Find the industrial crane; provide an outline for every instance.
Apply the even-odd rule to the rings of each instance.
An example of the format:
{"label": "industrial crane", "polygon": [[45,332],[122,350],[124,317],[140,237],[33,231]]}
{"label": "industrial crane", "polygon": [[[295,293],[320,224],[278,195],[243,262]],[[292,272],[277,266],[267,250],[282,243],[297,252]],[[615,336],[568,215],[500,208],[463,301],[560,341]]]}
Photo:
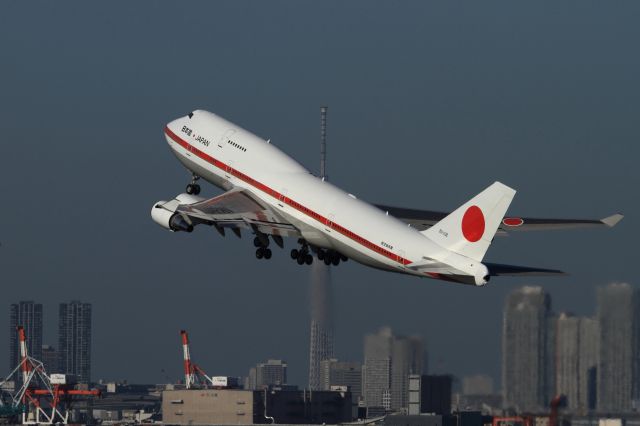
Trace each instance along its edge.
{"label": "industrial crane", "polygon": [[[45,370],[43,363],[28,354],[26,335],[23,327],[18,325],[17,330],[19,339],[20,355],[20,362],[5,379],[0,381],[0,391],[5,392],[0,400],[0,407],[5,411],[21,415],[22,424],[67,424],[69,419],[70,406],[73,398],[82,397],[91,397],[100,396],[100,390],[75,390],[63,374],[49,375]],[[7,384],[20,375],[22,380],[20,388],[10,392],[2,390],[7,388]]]}
{"label": "industrial crane", "polygon": [[183,354],[184,363],[185,383],[186,389],[190,389],[193,387],[201,387],[214,386],[214,380],[209,376],[197,365],[191,361],[188,334],[184,329],[180,333],[182,338]]}

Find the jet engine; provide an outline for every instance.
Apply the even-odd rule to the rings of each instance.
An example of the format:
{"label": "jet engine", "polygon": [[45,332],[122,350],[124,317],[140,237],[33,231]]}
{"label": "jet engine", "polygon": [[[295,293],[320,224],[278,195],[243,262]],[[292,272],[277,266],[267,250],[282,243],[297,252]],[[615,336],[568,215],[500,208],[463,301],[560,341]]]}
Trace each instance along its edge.
{"label": "jet engine", "polygon": [[479,264],[476,272],[474,277],[476,286],[483,286],[487,284],[489,282],[490,278],[490,273],[487,267],[483,264]]}
{"label": "jet engine", "polygon": [[180,231],[189,232],[193,232],[193,225],[189,223],[179,214],[162,207],[167,202],[163,201],[155,203],[151,211],[151,217],[155,222],[164,228],[174,232]]}

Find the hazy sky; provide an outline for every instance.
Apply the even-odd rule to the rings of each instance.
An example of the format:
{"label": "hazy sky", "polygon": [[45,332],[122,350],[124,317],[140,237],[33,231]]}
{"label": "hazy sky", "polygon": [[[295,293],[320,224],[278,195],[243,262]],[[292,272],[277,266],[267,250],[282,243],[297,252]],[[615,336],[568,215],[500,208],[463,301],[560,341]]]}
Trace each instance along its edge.
{"label": "hazy sky", "polygon": [[[507,292],[523,284],[539,284],[552,294],[554,308],[589,315],[595,308],[595,287],[611,281],[637,282],[640,136],[640,4],[636,2],[244,2],[1,2],[0,7],[0,243],[0,323],[8,321],[9,303],[30,298],[45,304],[45,342],[57,345],[57,303],[77,299],[94,303],[93,378],[157,382],[181,377],[180,328],[191,331],[193,358],[210,374],[244,375],[252,364],[273,357],[289,361],[291,383],[306,384],[308,363],[308,304],[309,268],[296,265],[285,251],[276,250],[271,262],[255,260],[251,238],[221,237],[210,228],[199,228],[192,234],[168,233],[150,220],[151,204],[182,192],[189,176],[170,152],[161,132],[165,123],[196,108],[209,109],[268,139],[314,171],[318,167],[319,105],[329,104],[328,174],[333,182],[365,200],[416,208],[453,209],[497,179],[519,190],[509,213],[557,217],[603,217],[621,210],[627,216],[616,229],[518,234],[496,240],[486,256],[489,261],[565,269],[570,278],[495,279],[484,289],[385,273],[350,262],[333,270],[337,356],[346,360],[361,360],[363,335],[387,324],[399,333],[424,335],[433,369],[461,375],[485,372],[499,379],[502,306]],[[7,367],[8,326],[0,327],[0,371]],[[220,190],[206,184],[204,195],[216,195]]]}

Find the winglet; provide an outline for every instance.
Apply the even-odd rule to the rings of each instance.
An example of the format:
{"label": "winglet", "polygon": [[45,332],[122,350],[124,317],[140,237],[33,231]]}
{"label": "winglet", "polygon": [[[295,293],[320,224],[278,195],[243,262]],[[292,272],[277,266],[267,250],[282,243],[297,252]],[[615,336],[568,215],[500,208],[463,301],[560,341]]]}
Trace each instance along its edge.
{"label": "winglet", "polygon": [[618,213],[613,215],[612,215],[602,219],[601,220],[602,223],[609,227],[613,227],[624,218],[624,215]]}

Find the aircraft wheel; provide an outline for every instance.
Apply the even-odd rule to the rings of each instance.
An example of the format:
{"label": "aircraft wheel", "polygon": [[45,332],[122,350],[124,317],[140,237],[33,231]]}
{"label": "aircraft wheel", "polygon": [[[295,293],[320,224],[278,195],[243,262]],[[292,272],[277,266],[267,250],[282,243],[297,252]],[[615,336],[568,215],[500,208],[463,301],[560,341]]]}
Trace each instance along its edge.
{"label": "aircraft wheel", "polygon": [[338,256],[336,256],[332,258],[332,263],[334,266],[338,266],[340,262],[340,257]]}
{"label": "aircraft wheel", "polygon": [[312,256],[309,254],[308,253],[305,257],[305,261],[307,265],[311,265],[313,262],[313,256]]}
{"label": "aircraft wheel", "polygon": [[262,245],[260,239],[257,237],[255,237],[253,241],[254,246],[257,247],[261,247]]}
{"label": "aircraft wheel", "polygon": [[300,254],[298,250],[296,249],[292,249],[290,253],[292,259],[294,259],[294,260],[299,258],[299,254]]}
{"label": "aircraft wheel", "polygon": [[195,185],[191,184],[188,184],[186,187],[186,192],[191,195],[192,194],[194,194],[195,190]]}
{"label": "aircraft wheel", "polygon": [[300,256],[297,258],[297,262],[299,265],[303,265],[305,263],[305,259],[304,256]]}
{"label": "aircraft wheel", "polygon": [[317,253],[317,256],[319,260],[321,260],[325,259],[325,255],[326,256],[324,251],[320,249],[319,249]]}
{"label": "aircraft wheel", "polygon": [[264,258],[268,260],[269,259],[272,257],[272,251],[269,249],[265,249],[264,252]]}
{"label": "aircraft wheel", "polygon": [[322,260],[324,260],[325,265],[329,266],[331,263],[331,259],[328,257],[326,257]]}
{"label": "aircraft wheel", "polygon": [[257,259],[261,259],[265,256],[265,252],[264,249],[260,248],[258,248],[255,253]]}
{"label": "aircraft wheel", "polygon": [[340,259],[342,262],[346,262],[348,259],[348,257],[342,254],[340,254]]}
{"label": "aircraft wheel", "polygon": [[200,185],[196,184],[194,186],[194,193],[192,194],[197,195],[201,192],[201,188]]}

